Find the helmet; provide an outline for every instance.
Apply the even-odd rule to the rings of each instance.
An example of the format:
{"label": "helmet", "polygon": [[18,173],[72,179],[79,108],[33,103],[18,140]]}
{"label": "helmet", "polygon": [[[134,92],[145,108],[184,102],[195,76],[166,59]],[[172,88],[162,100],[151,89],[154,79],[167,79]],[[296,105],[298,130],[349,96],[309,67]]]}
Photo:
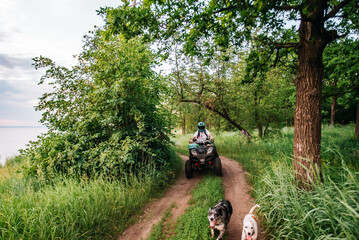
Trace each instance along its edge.
{"label": "helmet", "polygon": [[205,128],[205,123],[201,122],[199,122],[197,126],[198,126],[199,131],[204,132]]}

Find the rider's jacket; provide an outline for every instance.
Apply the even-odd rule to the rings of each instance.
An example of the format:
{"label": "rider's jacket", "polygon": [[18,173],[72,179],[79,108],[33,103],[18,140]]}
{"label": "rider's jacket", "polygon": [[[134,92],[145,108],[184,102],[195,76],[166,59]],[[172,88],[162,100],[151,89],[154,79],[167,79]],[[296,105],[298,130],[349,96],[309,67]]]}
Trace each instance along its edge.
{"label": "rider's jacket", "polygon": [[204,140],[202,141],[206,140],[207,137],[211,138],[211,134],[210,133],[206,128],[205,131],[202,132],[198,130],[196,132],[194,135],[194,137],[195,137],[200,140]]}

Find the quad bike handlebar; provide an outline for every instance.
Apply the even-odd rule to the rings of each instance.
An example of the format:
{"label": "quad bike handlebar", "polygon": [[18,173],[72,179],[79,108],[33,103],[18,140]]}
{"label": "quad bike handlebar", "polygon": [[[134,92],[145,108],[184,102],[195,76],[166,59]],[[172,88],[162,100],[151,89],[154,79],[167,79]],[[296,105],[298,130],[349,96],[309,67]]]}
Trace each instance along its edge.
{"label": "quad bike handlebar", "polygon": [[206,140],[202,141],[204,140],[200,140],[196,138],[193,139],[193,142],[197,142],[197,144],[201,145],[205,144],[209,144],[213,143],[211,142],[209,137],[207,137]]}

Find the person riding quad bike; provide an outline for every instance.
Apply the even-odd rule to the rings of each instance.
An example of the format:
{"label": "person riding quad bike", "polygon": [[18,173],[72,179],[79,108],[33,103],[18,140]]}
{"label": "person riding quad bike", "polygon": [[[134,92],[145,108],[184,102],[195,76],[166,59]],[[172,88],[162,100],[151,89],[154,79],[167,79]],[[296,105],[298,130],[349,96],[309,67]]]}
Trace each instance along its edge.
{"label": "person riding quad bike", "polygon": [[207,169],[212,169],[218,176],[222,176],[222,170],[221,161],[216,150],[216,147],[214,143],[214,140],[209,131],[205,128],[205,124],[202,122],[198,122],[198,130],[190,140],[188,145],[189,153],[189,159],[185,163],[185,172],[188,179],[193,177],[193,172],[202,170]]}
{"label": "person riding quad bike", "polygon": [[207,140],[208,137],[211,142],[214,142],[214,138],[212,137],[210,133],[205,127],[205,123],[201,122],[199,122],[197,126],[198,126],[198,130],[195,132],[194,136],[190,139],[190,143],[192,143],[197,140]]}

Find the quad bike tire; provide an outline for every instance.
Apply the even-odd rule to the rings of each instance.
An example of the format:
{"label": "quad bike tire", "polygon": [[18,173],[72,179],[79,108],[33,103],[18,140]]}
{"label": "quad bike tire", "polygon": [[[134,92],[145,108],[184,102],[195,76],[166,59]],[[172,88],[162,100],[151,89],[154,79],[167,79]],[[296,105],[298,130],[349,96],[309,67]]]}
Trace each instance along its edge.
{"label": "quad bike tire", "polygon": [[193,172],[190,160],[187,160],[185,163],[185,172],[187,179],[189,179],[193,177]]}
{"label": "quad bike tire", "polygon": [[219,157],[217,157],[216,159],[215,157],[214,166],[214,168],[215,166],[214,171],[217,176],[222,176],[222,168],[221,161]]}

